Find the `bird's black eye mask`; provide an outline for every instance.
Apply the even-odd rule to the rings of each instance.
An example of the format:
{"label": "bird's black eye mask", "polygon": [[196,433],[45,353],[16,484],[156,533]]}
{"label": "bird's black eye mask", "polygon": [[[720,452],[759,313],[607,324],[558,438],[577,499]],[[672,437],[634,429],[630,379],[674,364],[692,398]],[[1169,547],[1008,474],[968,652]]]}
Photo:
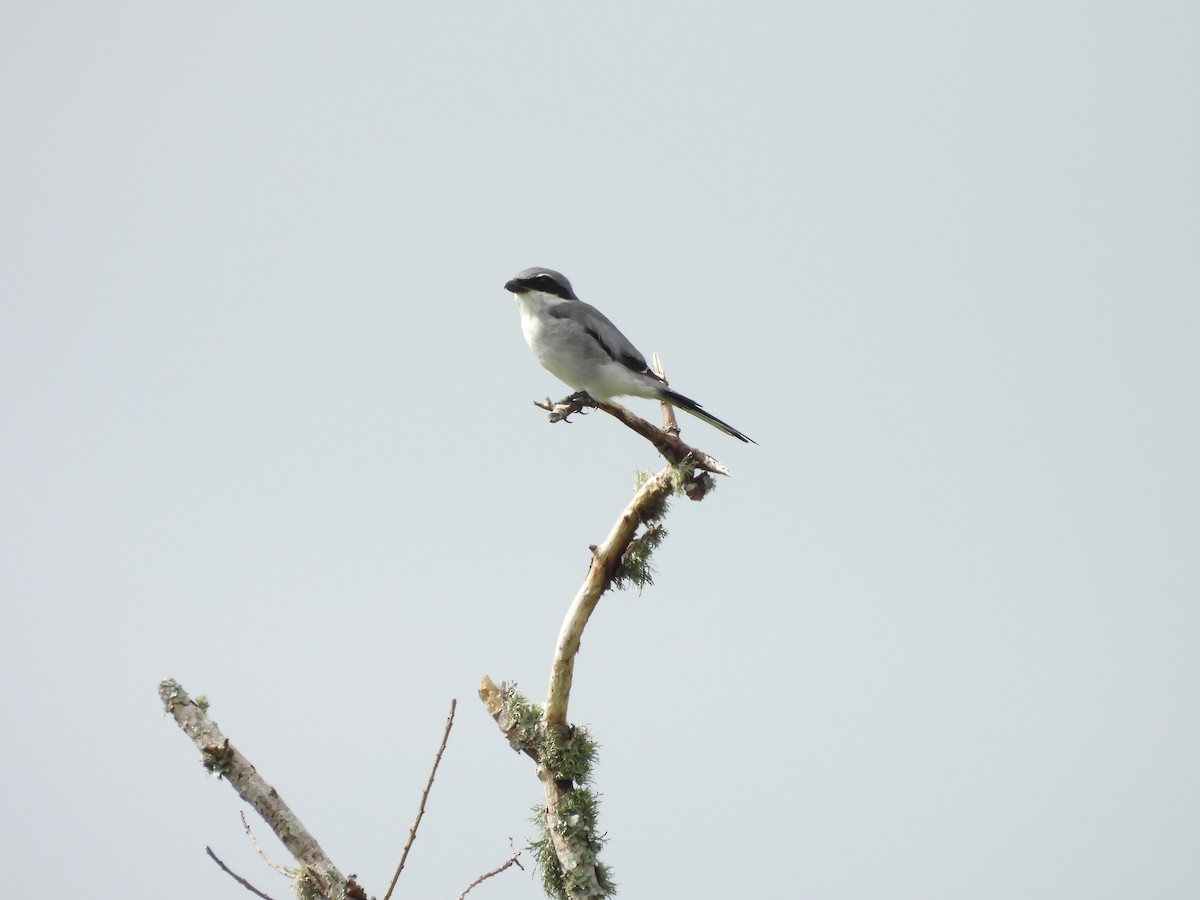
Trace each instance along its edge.
{"label": "bird's black eye mask", "polygon": [[521,281],[530,288],[565,299],[578,299],[574,294],[571,288],[548,275],[543,274]]}

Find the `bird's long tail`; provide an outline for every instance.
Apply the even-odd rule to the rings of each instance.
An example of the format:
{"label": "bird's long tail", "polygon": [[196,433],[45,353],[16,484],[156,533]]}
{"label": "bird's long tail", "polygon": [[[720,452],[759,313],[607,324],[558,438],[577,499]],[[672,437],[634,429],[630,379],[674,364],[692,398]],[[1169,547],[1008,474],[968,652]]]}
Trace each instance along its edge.
{"label": "bird's long tail", "polygon": [[757,442],[727,423],[706,411],[696,402],[668,388],[662,388],[663,398],[675,406],[709,423],[729,435],[741,441],[756,444]]}

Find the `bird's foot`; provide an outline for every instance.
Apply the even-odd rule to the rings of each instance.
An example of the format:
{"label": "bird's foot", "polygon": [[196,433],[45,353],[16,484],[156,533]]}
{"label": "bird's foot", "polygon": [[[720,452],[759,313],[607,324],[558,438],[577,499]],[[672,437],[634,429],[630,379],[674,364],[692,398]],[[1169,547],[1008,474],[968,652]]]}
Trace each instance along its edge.
{"label": "bird's foot", "polygon": [[548,396],[543,403],[535,401],[535,405],[550,412],[549,422],[565,421],[569,423],[569,415],[591,408],[595,408],[596,402],[585,392],[580,391],[556,402],[552,402]]}

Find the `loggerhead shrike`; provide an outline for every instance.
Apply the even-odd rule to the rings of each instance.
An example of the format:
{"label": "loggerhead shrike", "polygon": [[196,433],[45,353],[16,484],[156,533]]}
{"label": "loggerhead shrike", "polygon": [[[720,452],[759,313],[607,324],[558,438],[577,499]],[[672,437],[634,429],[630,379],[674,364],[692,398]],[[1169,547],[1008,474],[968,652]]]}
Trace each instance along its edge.
{"label": "loggerhead shrike", "polygon": [[696,402],[676,392],[650,370],[643,356],[606,316],[592,306],[579,300],[566,277],[551,269],[535,267],[523,270],[505,284],[505,289],[514,295],[522,317],[522,331],[528,344],[543,367],[568,385],[600,401],[626,395],[666,401],[708,422],[728,434],[744,442],[756,443],[746,435],[706,411]]}

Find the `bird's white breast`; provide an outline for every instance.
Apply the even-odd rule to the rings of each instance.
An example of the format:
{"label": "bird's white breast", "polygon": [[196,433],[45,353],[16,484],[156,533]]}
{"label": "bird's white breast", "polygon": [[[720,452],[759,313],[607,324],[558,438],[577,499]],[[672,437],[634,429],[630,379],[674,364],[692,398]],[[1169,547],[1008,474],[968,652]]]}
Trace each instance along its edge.
{"label": "bird's white breast", "polygon": [[531,291],[515,296],[521,315],[522,332],[528,345],[542,366],[566,384],[578,390],[589,390],[594,379],[594,366],[589,365],[586,355],[581,355],[578,350],[572,351],[572,343],[579,340],[573,333],[576,327],[568,321],[551,317],[547,311],[551,306],[571,302],[545,293]]}

